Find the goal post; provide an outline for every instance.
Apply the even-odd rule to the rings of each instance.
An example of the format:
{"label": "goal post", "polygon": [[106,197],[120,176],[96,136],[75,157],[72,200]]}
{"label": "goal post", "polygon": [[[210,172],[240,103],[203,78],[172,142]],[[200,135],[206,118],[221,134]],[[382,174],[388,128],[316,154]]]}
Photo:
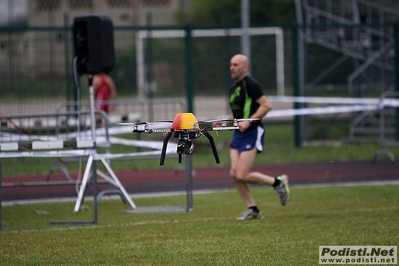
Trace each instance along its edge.
{"label": "goal post", "polygon": [[[136,47],[137,81],[138,95],[140,99],[144,98],[146,89],[145,74],[145,61],[144,57],[145,53],[144,46],[144,40],[148,38],[182,38],[186,37],[187,31],[185,30],[154,30],[150,31],[146,30],[141,30],[136,33]],[[284,56],[284,50],[283,29],[280,27],[260,27],[258,28],[250,28],[249,31],[250,36],[269,35],[275,35],[276,59],[276,73],[277,95],[280,96],[285,96]],[[234,36],[242,36],[242,28],[233,28],[229,29],[223,28],[225,29],[192,29],[192,37],[194,38]]]}

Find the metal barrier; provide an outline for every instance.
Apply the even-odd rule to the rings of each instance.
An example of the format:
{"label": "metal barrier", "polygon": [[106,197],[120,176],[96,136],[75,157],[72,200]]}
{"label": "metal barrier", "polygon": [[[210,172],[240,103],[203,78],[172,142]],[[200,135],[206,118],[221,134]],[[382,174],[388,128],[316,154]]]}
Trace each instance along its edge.
{"label": "metal barrier", "polygon": [[[376,151],[371,162],[375,163],[379,156],[386,155],[390,160],[393,164],[395,161],[395,157],[393,153],[386,148],[388,147],[399,147],[399,120],[397,116],[399,115],[399,111],[398,106],[395,105],[391,106],[383,103],[391,97],[398,99],[399,95],[399,91],[389,91],[381,94],[380,100],[379,119],[379,144],[380,148]],[[389,139],[388,133],[391,137]]]}
{"label": "metal barrier", "polygon": [[[50,150],[71,150],[84,147],[93,147],[93,143],[90,130],[90,111],[84,112],[70,112],[54,114],[11,115],[5,116],[0,116],[0,151],[3,156],[11,152],[21,153],[29,151]],[[58,166],[53,165],[54,161],[51,159],[44,160],[39,157],[10,157],[10,163],[3,167],[3,172],[4,178],[2,182],[2,186],[16,186],[21,185],[25,186],[55,184],[60,185],[74,182],[68,170],[61,165],[62,159],[60,158],[56,159]],[[109,145],[109,137],[107,128],[105,128],[103,141],[102,145]],[[51,177],[57,171],[62,172],[65,176],[57,177],[53,179]]]}
{"label": "metal barrier", "polygon": [[[86,116],[91,116],[90,121],[94,122],[94,112],[70,112],[68,113],[29,115],[0,116],[0,123],[1,127],[0,136],[0,160],[16,158],[19,159],[32,158],[46,160],[51,160],[51,158],[81,157],[88,157],[88,161],[85,172],[85,177],[91,173],[93,180],[94,216],[92,221],[72,221],[67,223],[88,224],[96,224],[98,219],[97,212],[97,183],[96,166],[95,162],[92,169],[91,161],[96,152],[96,142],[92,133],[95,126],[91,123],[91,130],[87,129],[85,124]],[[13,182],[13,175],[9,173],[6,168],[5,181],[10,177]],[[3,166],[0,173],[0,179],[2,184],[0,191],[2,190],[3,182]],[[77,203],[81,204],[83,200],[80,192]],[[32,176],[32,184],[41,181],[39,176],[38,181]],[[85,185],[83,181],[80,190],[85,190]],[[2,217],[0,217],[0,229],[2,229]],[[129,201],[128,195],[124,194],[125,199]],[[33,166],[37,166],[37,164],[29,164]],[[118,187],[124,192],[122,187]],[[21,183],[25,183],[24,179]],[[72,180],[67,181],[72,183]]]}
{"label": "metal barrier", "polygon": [[[24,160],[19,166],[29,167],[16,175],[16,164],[11,163],[1,167],[0,178],[2,186],[15,186],[54,185],[70,184],[75,182],[80,185],[78,196],[74,210],[76,212],[80,210],[83,200],[86,187],[91,177],[95,176],[93,183],[97,184],[97,174],[104,181],[117,188],[104,191],[97,195],[97,191],[93,194],[96,198],[95,205],[105,193],[120,194],[124,202],[129,204],[132,212],[139,212],[192,211],[192,175],[191,158],[185,160],[187,198],[185,207],[166,206],[138,209],[110,166],[110,161],[120,159],[154,158],[159,156],[162,145],[154,146],[141,142],[111,137],[111,135],[131,133],[132,129],[126,126],[112,127],[108,115],[101,111],[95,111],[96,117],[103,121],[102,125],[93,131],[93,123],[97,124],[91,111],[67,112],[59,112],[62,107],[71,107],[77,104],[65,103],[60,103],[55,113],[47,114],[17,115],[0,116],[0,165],[2,159],[13,160]],[[145,101],[126,101],[109,101],[120,109],[136,108],[140,111],[146,109],[151,111],[165,109],[160,113],[164,116],[174,112],[173,117],[178,112],[184,111],[184,102],[179,100],[168,100],[166,104],[163,100]],[[77,161],[83,158],[88,159],[82,181],[71,176],[68,169],[59,165],[48,167],[54,158],[59,161],[69,158],[68,162]],[[130,153],[111,154],[109,149],[113,142],[124,145],[144,147],[156,150]],[[65,173],[65,178],[56,180],[50,178],[54,171]],[[107,173],[99,171],[96,164],[97,160],[105,166]],[[107,151],[103,153],[98,152],[97,147],[105,147]],[[40,160],[40,163],[31,162],[27,164],[25,160],[30,159]],[[47,167],[48,173],[43,179],[43,170]],[[173,148],[168,150],[166,154],[174,154]],[[87,103],[83,102],[79,104],[80,109]],[[127,120],[123,115],[121,122]],[[166,107],[169,103],[173,107]],[[48,164],[41,164],[45,160]],[[136,116],[136,120],[141,116]]]}
{"label": "metal barrier", "polygon": [[[89,101],[78,102],[59,102],[54,113],[25,115],[14,115],[0,116],[0,135],[1,151],[5,151],[18,143],[21,147],[20,151],[30,147],[28,141],[35,140],[55,141],[68,140],[78,137],[82,139],[91,139]],[[108,154],[112,144],[109,136],[131,133],[131,127],[114,127],[120,122],[127,122],[157,120],[172,120],[176,114],[184,110],[184,101],[179,99],[134,100],[114,100],[103,103],[115,106],[115,110],[110,115],[100,111],[96,111],[96,115],[102,121],[103,127],[97,130],[98,134],[97,147],[103,147]],[[32,157],[24,158],[10,158],[11,162],[3,170],[7,177],[3,179],[2,186],[13,186],[58,185],[75,183],[64,163],[77,162],[77,158],[70,157],[62,159],[58,158],[49,160],[45,160]],[[145,155],[141,156],[137,154],[136,158],[153,158],[158,155]],[[73,143],[69,140],[62,148],[72,148]],[[127,142],[113,137],[112,140],[122,145]],[[123,156],[116,156],[114,160],[123,160]],[[70,111],[79,108],[83,111]],[[62,176],[54,175],[61,172]]]}

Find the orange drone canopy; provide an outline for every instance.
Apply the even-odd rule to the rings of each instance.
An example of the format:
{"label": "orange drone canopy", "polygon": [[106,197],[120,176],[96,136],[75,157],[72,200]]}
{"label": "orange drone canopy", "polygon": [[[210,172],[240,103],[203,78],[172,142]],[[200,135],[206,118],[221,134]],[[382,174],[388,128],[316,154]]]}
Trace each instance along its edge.
{"label": "orange drone canopy", "polygon": [[175,130],[188,130],[196,128],[198,128],[198,123],[197,119],[194,115],[193,113],[178,113],[175,117],[172,124],[172,128]]}

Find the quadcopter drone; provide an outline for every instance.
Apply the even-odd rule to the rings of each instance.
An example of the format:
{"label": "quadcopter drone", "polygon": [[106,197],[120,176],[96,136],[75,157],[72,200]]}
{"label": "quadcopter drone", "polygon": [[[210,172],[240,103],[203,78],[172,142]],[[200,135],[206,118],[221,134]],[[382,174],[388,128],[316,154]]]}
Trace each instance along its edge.
{"label": "quadcopter drone", "polygon": [[[258,119],[235,119],[231,120],[223,119],[203,121],[198,121],[194,114],[190,113],[178,113],[172,121],[144,122],[140,122],[128,123],[133,125],[133,133],[166,133],[165,138],[164,136],[160,160],[160,165],[164,165],[167,146],[169,141],[172,136],[178,140],[177,149],[178,161],[181,163],[183,155],[192,155],[194,152],[194,148],[192,140],[199,138],[203,134],[208,138],[216,163],[219,164],[220,162],[217,150],[212,135],[207,131],[214,131],[233,130],[238,129],[238,122],[246,120],[251,121],[260,120]],[[168,128],[164,129],[151,128],[150,126],[158,123],[169,123],[172,125]],[[211,123],[214,122],[221,122],[221,126],[217,127],[207,126],[201,127],[200,124],[207,123]],[[233,122],[233,126],[227,126],[227,122]]]}

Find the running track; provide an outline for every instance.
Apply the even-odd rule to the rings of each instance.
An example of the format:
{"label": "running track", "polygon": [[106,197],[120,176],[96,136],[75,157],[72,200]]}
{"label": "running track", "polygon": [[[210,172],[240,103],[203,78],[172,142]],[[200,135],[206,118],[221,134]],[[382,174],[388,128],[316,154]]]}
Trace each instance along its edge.
{"label": "running track", "polygon": [[[329,183],[358,182],[377,181],[375,182],[394,181],[399,181],[399,162],[392,163],[388,160],[381,159],[373,164],[371,161],[361,161],[339,162],[334,161],[319,163],[299,163],[255,166],[253,170],[262,172],[272,176],[276,176],[284,173],[289,176],[291,185],[321,184]],[[184,191],[186,187],[185,180],[185,171],[170,170],[135,171],[117,172],[116,174],[128,193],[133,195],[139,193],[161,192]],[[71,197],[76,197],[76,190],[74,182],[72,185],[28,186],[2,187],[2,200],[6,201]],[[193,189],[197,190],[234,188],[233,182],[229,176],[229,171],[227,167],[212,167],[208,168],[194,168]],[[109,184],[99,184],[99,192],[109,188]],[[92,189],[88,189],[88,196]]]}

